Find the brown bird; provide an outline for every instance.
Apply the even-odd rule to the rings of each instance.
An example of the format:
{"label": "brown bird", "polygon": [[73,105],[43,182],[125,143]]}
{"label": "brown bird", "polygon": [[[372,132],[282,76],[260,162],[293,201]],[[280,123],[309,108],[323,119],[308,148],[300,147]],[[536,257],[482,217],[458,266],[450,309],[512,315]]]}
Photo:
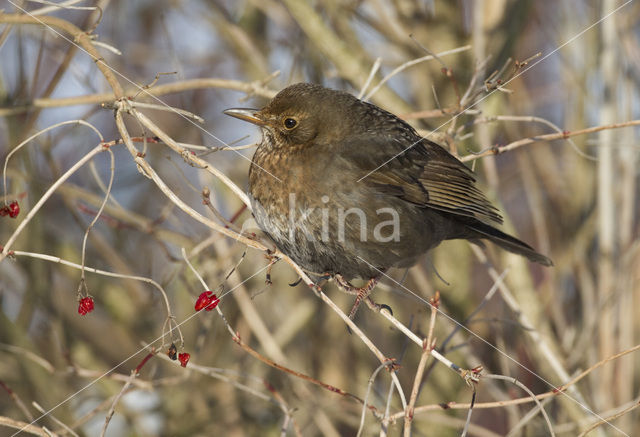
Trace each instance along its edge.
{"label": "brown bird", "polygon": [[[502,223],[502,217],[476,186],[473,172],[438,144],[419,136],[413,127],[389,112],[346,93],[307,83],[300,83],[284,88],[261,110],[240,108],[228,109],[225,114],[253,123],[261,128],[263,136],[253,157],[249,172],[249,189],[253,213],[258,224],[274,241],[278,248],[311,274],[333,277],[344,290],[357,295],[351,317],[385,271],[392,267],[409,267],[426,251],[449,239],[488,240],[507,250],[546,266],[552,265],[551,260],[516,238],[506,234],[488,223]],[[365,287],[357,288],[348,282],[356,277],[370,280]]]}

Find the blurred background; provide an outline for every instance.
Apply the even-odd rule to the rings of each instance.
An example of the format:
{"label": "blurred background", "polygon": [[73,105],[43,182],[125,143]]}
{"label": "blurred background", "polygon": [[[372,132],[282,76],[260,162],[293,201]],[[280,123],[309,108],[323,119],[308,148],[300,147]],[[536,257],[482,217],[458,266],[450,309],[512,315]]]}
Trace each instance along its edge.
{"label": "blurred background", "polygon": [[[640,344],[640,262],[638,232],[638,138],[640,61],[640,5],[632,1],[477,0],[473,1],[385,0],[67,1],[64,9],[34,1],[3,0],[0,24],[0,159],[32,134],[62,121],[83,120],[94,125],[108,142],[120,138],[112,111],[99,105],[113,100],[113,91],[94,62],[60,27],[18,23],[8,16],[58,17],[91,34],[100,54],[134,102],[159,103],[135,87],[147,85],[164,103],[202,116],[202,125],[169,112],[140,109],[176,141],[203,146],[194,152],[245,190],[252,147],[231,151],[217,148],[258,142],[258,129],[220,113],[231,106],[259,107],[286,85],[304,80],[351,92],[399,115],[466,161],[478,174],[478,184],[505,215],[505,228],[553,259],[555,266],[547,269],[490,247],[475,250],[468,242],[445,242],[409,271],[396,271],[374,291],[373,300],[391,306],[395,317],[420,337],[427,337],[430,309],[425,302],[439,290],[442,310],[435,323],[436,347],[458,366],[517,379],[535,394],[547,393],[585,371],[587,375],[563,394],[542,401],[556,435],[575,436],[608,419],[588,435],[634,435],[640,427],[640,370],[638,352],[615,356]],[[111,198],[87,239],[86,266],[154,280],[164,288],[185,343],[174,337],[178,351],[192,356],[186,370],[166,357],[167,341],[118,400],[127,379],[165,329],[167,314],[161,294],[150,283],[86,273],[86,284],[96,309],[85,317],[77,314],[80,271],[55,261],[81,262],[83,236],[105,197],[92,169],[85,165],[55,191],[11,246],[17,255],[0,261],[0,435],[14,435],[18,421],[29,423],[41,414],[31,402],[53,411],[31,431],[45,436],[42,425],[60,435],[100,435],[111,405],[118,401],[105,435],[346,436],[358,433],[363,403],[263,363],[235,343],[216,312],[193,313],[193,305],[203,288],[180,254],[183,247],[195,269],[222,299],[219,307],[242,340],[264,357],[363,399],[379,361],[338,316],[309,290],[285,262],[276,263],[266,284],[266,255],[207,228],[180,210],[139,170],[125,146],[112,146],[115,160]],[[415,436],[458,436],[463,432],[469,408],[441,408],[471,401],[473,390],[453,371],[429,360],[424,376],[414,383],[422,350],[379,315],[363,307],[355,321],[381,351],[400,365],[397,374],[407,399],[414,384],[420,389],[410,429]],[[15,153],[8,162],[5,202],[18,201],[21,211],[17,218],[0,217],[0,246],[6,242],[51,185],[100,142],[88,127],[69,123],[42,134]],[[538,436],[551,434],[533,402],[508,403],[527,394],[512,381],[480,380],[467,436]],[[251,218],[236,195],[212,175],[192,165],[162,144],[147,144],[146,159],[167,184],[187,205],[216,220],[202,202],[202,188],[210,187],[212,203],[228,220],[239,211],[238,226]],[[362,435],[403,435],[402,398],[392,388],[387,370],[374,377],[367,400],[376,411],[366,410]],[[93,160],[101,181],[109,182],[111,161],[105,152]],[[328,283],[323,290],[346,312],[353,300]],[[132,116],[125,119],[130,135],[151,137]]]}

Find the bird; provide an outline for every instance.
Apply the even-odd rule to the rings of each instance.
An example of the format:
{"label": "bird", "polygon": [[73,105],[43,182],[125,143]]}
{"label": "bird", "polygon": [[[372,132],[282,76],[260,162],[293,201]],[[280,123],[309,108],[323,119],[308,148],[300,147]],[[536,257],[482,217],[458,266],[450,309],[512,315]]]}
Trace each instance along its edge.
{"label": "bird", "polygon": [[[552,266],[552,261],[522,241],[496,228],[503,220],[499,212],[476,185],[475,174],[442,146],[419,135],[414,128],[394,114],[345,92],[309,83],[297,83],[284,88],[261,109],[233,108],[223,111],[228,115],[256,125],[262,130],[262,137],[253,156],[248,174],[249,197],[253,214],[258,225],[273,241],[279,250],[316,278],[333,278],[340,288],[357,296],[349,315],[353,318],[361,301],[373,304],[368,296],[382,276],[392,267],[411,267],[419,257],[445,240],[464,239],[480,244],[480,240],[487,240],[502,248],[545,266]],[[359,278],[367,281],[366,286],[356,287],[350,282]]]}

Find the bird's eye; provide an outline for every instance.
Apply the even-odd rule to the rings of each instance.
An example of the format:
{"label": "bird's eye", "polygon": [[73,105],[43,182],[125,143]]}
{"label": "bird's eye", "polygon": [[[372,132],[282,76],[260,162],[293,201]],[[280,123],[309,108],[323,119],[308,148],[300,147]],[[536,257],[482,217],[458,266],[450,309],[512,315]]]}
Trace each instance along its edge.
{"label": "bird's eye", "polygon": [[294,128],[297,125],[298,121],[292,118],[286,118],[283,123],[284,123],[284,127],[289,130]]}

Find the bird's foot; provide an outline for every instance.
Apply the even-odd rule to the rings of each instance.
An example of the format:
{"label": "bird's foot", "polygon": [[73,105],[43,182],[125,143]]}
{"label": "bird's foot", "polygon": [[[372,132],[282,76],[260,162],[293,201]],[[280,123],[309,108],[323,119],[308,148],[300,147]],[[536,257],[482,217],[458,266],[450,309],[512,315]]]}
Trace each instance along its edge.
{"label": "bird's foot", "polygon": [[337,284],[343,291],[356,296],[354,304],[349,314],[349,318],[353,320],[359,306],[362,301],[366,301],[369,306],[378,306],[369,297],[369,295],[378,282],[380,278],[376,277],[370,279],[364,287],[355,287],[346,280],[339,274],[335,274],[334,278]]}

